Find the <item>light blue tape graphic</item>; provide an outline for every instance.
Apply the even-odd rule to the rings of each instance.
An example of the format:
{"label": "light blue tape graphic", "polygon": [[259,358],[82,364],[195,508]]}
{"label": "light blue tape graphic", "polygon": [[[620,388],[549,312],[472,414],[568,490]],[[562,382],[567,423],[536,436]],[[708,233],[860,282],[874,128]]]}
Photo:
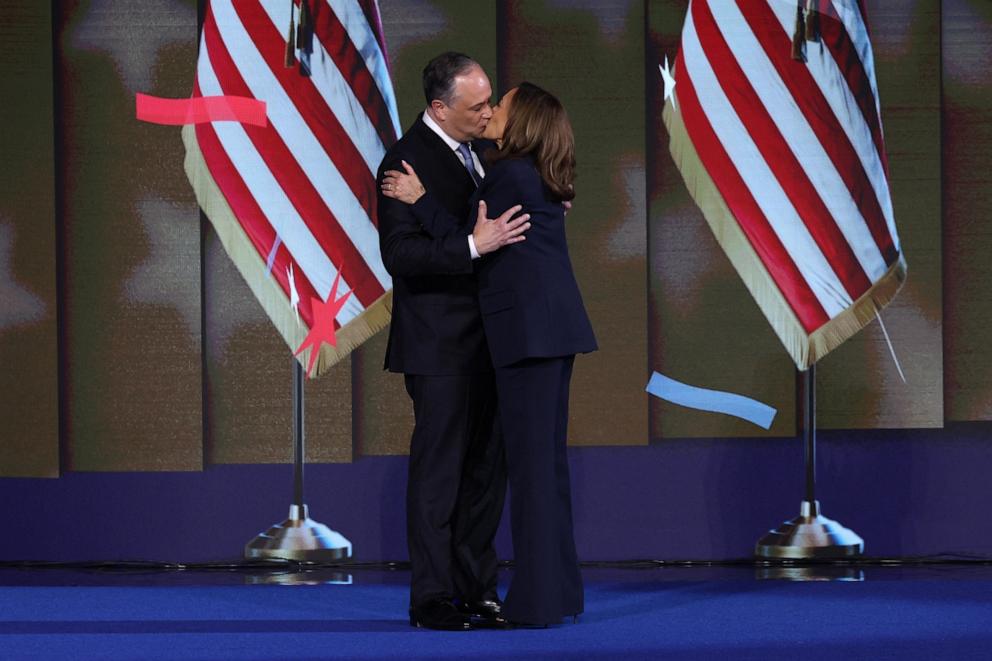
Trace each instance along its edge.
{"label": "light blue tape graphic", "polygon": [[266,264],[267,272],[270,275],[273,267],[277,252],[281,244],[281,238],[277,235],[273,245],[267,258]]}
{"label": "light blue tape graphic", "polygon": [[769,429],[777,413],[776,409],[756,400],[737,394],[691,386],[654,372],[646,388],[647,392],[667,401],[690,408],[706,411],[716,412],[734,416],[747,420],[765,429]]}

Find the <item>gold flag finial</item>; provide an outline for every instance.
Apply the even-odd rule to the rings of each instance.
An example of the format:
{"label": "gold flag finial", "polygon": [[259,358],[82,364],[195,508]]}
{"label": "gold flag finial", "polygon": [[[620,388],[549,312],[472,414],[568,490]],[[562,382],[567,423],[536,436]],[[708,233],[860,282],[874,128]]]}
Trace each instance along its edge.
{"label": "gold flag finial", "polygon": [[792,59],[798,61],[805,62],[805,55],[804,51],[806,30],[804,16],[803,0],[797,0],[795,29],[792,40]]}
{"label": "gold flag finial", "polygon": [[294,22],[294,11],[295,5],[294,0],[290,0],[290,23],[288,31],[285,51],[284,64],[285,68],[290,68],[294,66],[295,62],[295,34],[296,30]]}
{"label": "gold flag finial", "polygon": [[805,38],[807,41],[818,42],[820,39],[820,19],[818,7],[818,0],[807,0],[805,23]]}

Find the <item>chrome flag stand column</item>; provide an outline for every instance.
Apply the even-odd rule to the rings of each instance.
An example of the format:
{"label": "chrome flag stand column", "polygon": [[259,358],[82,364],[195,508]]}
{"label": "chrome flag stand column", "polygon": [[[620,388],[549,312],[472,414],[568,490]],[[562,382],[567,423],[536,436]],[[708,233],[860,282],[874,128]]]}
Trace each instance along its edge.
{"label": "chrome flag stand column", "polygon": [[307,506],[304,502],[303,489],[304,443],[304,371],[302,365],[293,358],[294,369],[293,388],[294,410],[293,422],[294,440],[294,501],[290,507],[288,519],[271,527],[247,543],[243,556],[248,559],[285,559],[306,562],[326,562],[350,559],[352,555],[352,544],[344,536],[324,525],[309,518]]}
{"label": "chrome flag stand column", "polygon": [[819,505],[815,495],[816,453],[815,428],[815,364],[803,373],[803,433],[805,445],[806,491],[802,504],[800,516],[785,522],[759,539],[755,548],[755,556],[767,558],[807,559],[838,559],[856,556],[863,552],[864,542],[857,534],[838,523],[821,515]]}

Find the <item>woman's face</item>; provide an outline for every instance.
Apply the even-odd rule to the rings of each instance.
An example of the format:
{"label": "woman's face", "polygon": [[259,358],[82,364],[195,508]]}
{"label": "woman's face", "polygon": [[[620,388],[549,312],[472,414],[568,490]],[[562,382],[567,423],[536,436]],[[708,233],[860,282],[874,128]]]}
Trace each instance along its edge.
{"label": "woman's face", "polygon": [[483,137],[500,142],[502,138],[510,110],[512,99],[518,88],[513,88],[506,93],[492,110],[492,116],[488,123]]}

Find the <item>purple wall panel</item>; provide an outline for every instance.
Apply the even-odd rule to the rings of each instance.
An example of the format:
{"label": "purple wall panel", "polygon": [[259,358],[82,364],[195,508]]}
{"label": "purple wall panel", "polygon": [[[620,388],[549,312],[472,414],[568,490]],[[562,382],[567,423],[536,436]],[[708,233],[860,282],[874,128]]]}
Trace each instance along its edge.
{"label": "purple wall panel", "polygon": [[[797,514],[802,492],[802,447],[793,439],[691,439],[644,447],[570,449],[579,557],[585,560],[658,559],[720,559],[748,557],[760,534]],[[0,560],[151,560],[188,562],[239,558],[245,541],[285,516],[291,496],[291,467],[279,465],[214,466],[201,473],[70,473],[58,480],[0,479],[0,526],[14,542],[0,546]],[[825,513],[862,535],[869,556],[913,556],[946,553],[992,555],[992,520],[974,514],[977,504],[992,500],[992,482],[986,478],[992,459],[989,423],[960,423],[943,430],[825,432],[820,435],[819,497]],[[403,495],[405,491],[406,457],[359,458],[351,465],[317,465],[308,469],[308,501],[314,518],[345,534],[353,543],[358,561],[406,559]],[[502,558],[510,555],[505,521],[498,540]]]}

